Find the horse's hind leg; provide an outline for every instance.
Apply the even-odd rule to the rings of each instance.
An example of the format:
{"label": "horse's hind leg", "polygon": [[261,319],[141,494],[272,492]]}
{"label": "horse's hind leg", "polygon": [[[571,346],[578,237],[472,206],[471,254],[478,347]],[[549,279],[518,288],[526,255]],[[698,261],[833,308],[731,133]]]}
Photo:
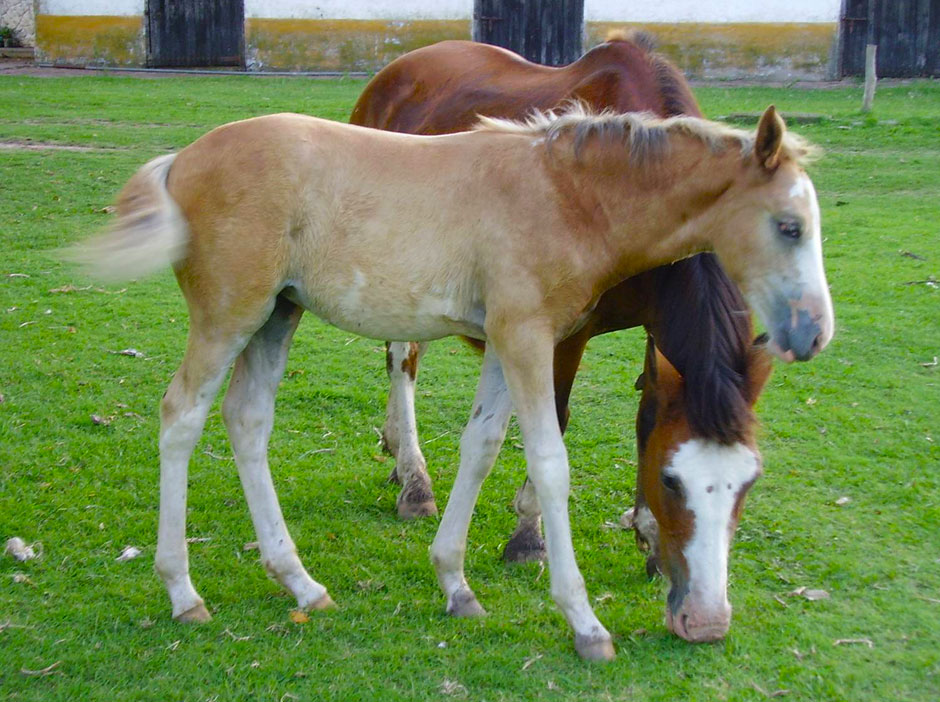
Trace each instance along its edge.
{"label": "horse's hind leg", "polygon": [[389,342],[386,346],[386,365],[390,383],[385,426],[383,430],[383,441],[387,449],[395,458],[395,467],[389,479],[402,485],[402,489],[397,499],[398,514],[404,520],[437,514],[437,510],[425,459],[419,447],[415,416],[415,399],[416,379],[419,361],[427,347],[427,343],[405,342]]}
{"label": "horse's hind leg", "polygon": [[204,621],[211,618],[202,599],[195,590],[190,580],[186,536],[187,467],[192,451],[202,431],[208,410],[234,358],[244,344],[241,339],[220,337],[210,340],[192,328],[183,361],[161,402],[160,458],[160,513],[155,568],[166,586],[172,605],[172,616],[179,621]]}
{"label": "horse's hind leg", "polygon": [[289,346],[303,310],[280,296],[270,318],[252,337],[236,361],[232,379],[222,407],[223,416],[233,448],[240,477],[258,538],[262,561],[268,573],[294,595],[301,609],[322,609],[333,604],[325,587],[313,580],[306,571],[297,555],[295,546],[286,528],[270,474],[267,457],[267,447],[273,424],[275,394],[285,368]]}

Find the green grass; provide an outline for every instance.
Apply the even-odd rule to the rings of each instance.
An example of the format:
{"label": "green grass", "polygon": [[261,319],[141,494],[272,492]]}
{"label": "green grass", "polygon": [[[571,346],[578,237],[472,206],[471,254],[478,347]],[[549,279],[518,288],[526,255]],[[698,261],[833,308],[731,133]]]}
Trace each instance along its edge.
{"label": "green grass", "polygon": [[[823,210],[826,258],[837,316],[837,336],[828,350],[810,364],[777,368],[759,404],[766,475],[754,489],[732,551],[730,595],[736,616],[725,642],[692,646],[667,634],[662,619],[664,584],[647,582],[631,533],[603,528],[633,502],[635,379],[642,362],[642,335],[635,330],[593,340],[575,390],[568,442],[573,469],[571,506],[576,550],[599,616],[616,636],[618,660],[604,667],[578,661],[568,628],[548,597],[548,578],[536,565],[506,568],[497,557],[514,523],[510,500],[525,468],[515,427],[484,491],[471,529],[467,573],[490,617],[477,621],[449,620],[426,554],[437,520],[405,524],[394,518],[395,487],[384,483],[390,466],[376,447],[386,389],[381,343],[351,337],[308,317],[300,327],[280,394],[270,460],[288,525],[310,572],[328,587],[341,607],[298,626],[287,618],[292,605],[243,545],[254,537],[216,404],[190,469],[189,536],[211,539],[190,545],[193,580],[215,615],[211,623],[190,628],[170,621],[168,598],[151,568],[157,527],[157,404],[180,358],[185,340],[185,309],[170,272],[128,285],[53,292],[90,285],[46,252],[87,235],[108,221],[103,209],[134,170],[151,156],[185,145],[216,124],[284,109],[344,120],[363,82],[233,78],[28,78],[0,76],[0,142],[31,140],[92,147],[86,151],[0,149],[0,537],[42,542],[42,558],[21,564],[0,556],[0,696],[6,699],[315,700],[423,699],[756,700],[783,689],[787,700],[934,700],[940,696],[940,386],[940,367],[923,365],[940,355],[940,289],[918,282],[940,274],[940,83],[920,82],[880,87],[872,116],[860,116],[861,89],[798,90],[725,86],[696,89],[707,115],[757,112],[773,101],[784,111],[820,113],[825,119],[799,129],[828,152],[812,170]],[[418,418],[441,506],[449,491],[479,361],[457,341],[435,343],[422,367]],[[811,602],[786,594],[801,586],[826,589],[831,599]],[[121,564],[114,559],[128,543],[143,549],[143,557]],[[59,662],[47,677],[21,674]],[[872,643],[835,645],[837,639],[864,639]],[[133,346],[144,359],[115,354]]]}

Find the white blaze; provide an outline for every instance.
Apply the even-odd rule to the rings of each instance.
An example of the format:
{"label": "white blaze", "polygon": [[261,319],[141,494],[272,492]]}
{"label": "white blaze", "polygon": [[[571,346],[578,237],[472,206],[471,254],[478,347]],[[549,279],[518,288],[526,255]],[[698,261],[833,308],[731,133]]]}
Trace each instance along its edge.
{"label": "white blaze", "polygon": [[728,446],[700,439],[693,439],[680,446],[665,472],[678,478],[681,482],[687,509],[695,516],[692,537],[683,550],[689,570],[689,593],[702,604],[719,606],[726,604],[727,562],[732,533],[731,526],[733,510],[738,495],[744,486],[758,477],[760,470],[759,458],[751,449],[741,443]]}

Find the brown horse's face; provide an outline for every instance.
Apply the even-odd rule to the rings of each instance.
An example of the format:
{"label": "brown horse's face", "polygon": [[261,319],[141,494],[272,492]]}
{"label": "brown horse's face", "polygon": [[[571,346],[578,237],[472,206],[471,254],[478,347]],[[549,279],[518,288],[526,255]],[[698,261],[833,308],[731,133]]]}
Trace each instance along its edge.
{"label": "brown horse's face", "polygon": [[[657,349],[654,368],[644,374],[643,395],[637,422],[640,440],[636,526],[638,538],[653,550],[647,569],[658,568],[669,577],[671,585],[667,600],[666,624],[673,633],[691,642],[712,641],[722,638],[730,627],[731,609],[727,595],[727,570],[730,545],[743,509],[745,496],[762,472],[760,455],[753,442],[726,444],[694,436],[685,418],[682,378]],[[770,372],[769,359],[760,350],[753,350],[748,382],[748,401],[753,403]]]}
{"label": "brown horse's face", "polygon": [[799,164],[785,157],[783,146],[785,127],[772,108],[768,108],[758,128],[753,159],[747,177],[727,192],[717,228],[722,234],[714,248],[724,268],[738,284],[770,335],[769,351],[784,361],[809,360],[825,347],[833,336],[834,316],[822,258],[820,209],[812,182]]}

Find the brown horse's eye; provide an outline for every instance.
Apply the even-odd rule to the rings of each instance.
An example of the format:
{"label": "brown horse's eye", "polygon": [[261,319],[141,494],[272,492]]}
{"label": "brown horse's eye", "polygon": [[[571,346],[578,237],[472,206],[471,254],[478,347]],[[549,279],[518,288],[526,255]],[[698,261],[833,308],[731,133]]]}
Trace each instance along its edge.
{"label": "brown horse's eye", "polygon": [[796,240],[800,238],[802,233],[802,228],[799,222],[794,220],[783,220],[781,221],[777,221],[777,228],[781,235],[787,238]]}
{"label": "brown horse's eye", "polygon": [[668,491],[678,495],[681,493],[681,481],[675,476],[670,474],[662,473],[661,476],[661,481],[663,485]]}

